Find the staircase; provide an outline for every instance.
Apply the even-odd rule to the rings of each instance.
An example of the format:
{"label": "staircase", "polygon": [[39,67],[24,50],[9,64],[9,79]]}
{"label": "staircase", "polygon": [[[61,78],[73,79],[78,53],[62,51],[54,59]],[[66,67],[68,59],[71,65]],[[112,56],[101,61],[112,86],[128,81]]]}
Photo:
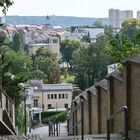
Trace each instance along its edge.
{"label": "staircase", "polygon": [[[29,135],[25,136],[6,136],[0,137],[0,140],[81,140],[81,136],[68,136],[52,137],[48,137],[48,135]],[[101,134],[97,135],[86,135],[84,136],[84,140],[106,140],[106,134]],[[124,140],[120,138],[122,137],[121,136],[116,134],[111,134],[111,140]]]}

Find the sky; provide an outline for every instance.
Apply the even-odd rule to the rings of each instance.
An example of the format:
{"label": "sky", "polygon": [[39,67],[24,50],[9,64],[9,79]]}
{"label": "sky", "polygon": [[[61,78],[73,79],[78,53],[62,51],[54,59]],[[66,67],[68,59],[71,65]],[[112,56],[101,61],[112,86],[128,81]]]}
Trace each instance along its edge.
{"label": "sky", "polygon": [[108,17],[108,9],[113,8],[122,10],[126,10],[126,9],[135,11],[134,12],[134,18],[136,15],[136,11],[140,10],[140,0],[13,0],[14,2],[14,3],[9,9],[7,13],[7,15],[16,15],[23,16],[21,15],[30,16],[44,16],[48,15],[65,16],[87,17],[97,17],[99,18]]}

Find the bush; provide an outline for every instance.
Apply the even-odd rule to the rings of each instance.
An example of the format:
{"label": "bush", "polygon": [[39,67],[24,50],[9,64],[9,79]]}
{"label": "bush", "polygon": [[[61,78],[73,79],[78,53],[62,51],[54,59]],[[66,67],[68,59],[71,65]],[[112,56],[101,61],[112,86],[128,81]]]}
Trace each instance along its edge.
{"label": "bush", "polygon": [[66,112],[61,112],[55,111],[57,112],[42,112],[42,123],[45,124],[49,124],[51,121],[53,123],[62,122],[66,121],[67,117],[67,116]]}

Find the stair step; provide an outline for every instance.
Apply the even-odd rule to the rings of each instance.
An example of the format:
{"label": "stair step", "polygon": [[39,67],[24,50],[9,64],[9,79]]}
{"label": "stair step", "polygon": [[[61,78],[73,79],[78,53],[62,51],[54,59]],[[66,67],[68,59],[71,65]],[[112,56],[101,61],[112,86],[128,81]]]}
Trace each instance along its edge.
{"label": "stair step", "polygon": [[[52,137],[48,137],[48,135],[29,135],[25,136],[6,136],[0,137],[0,140],[81,140],[81,136],[80,135],[76,136],[68,136]],[[86,135],[84,136],[84,140],[106,140],[106,134],[101,134],[97,135]],[[121,136],[117,134],[111,134],[111,140],[121,140],[120,138]]]}

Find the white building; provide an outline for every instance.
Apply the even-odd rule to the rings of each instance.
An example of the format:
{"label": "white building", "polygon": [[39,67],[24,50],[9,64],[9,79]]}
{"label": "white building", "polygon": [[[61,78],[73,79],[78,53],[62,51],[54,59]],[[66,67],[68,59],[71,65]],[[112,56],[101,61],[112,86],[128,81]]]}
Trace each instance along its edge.
{"label": "white building", "polygon": [[33,90],[32,101],[32,105],[30,105],[34,108],[42,108],[43,105],[44,111],[47,111],[49,109],[54,109],[59,110],[63,108],[70,108],[71,106],[72,97],[73,85],[70,83],[54,84],[43,84],[43,81],[41,80],[30,80],[31,82],[35,88]]}
{"label": "white building", "polygon": [[127,19],[133,18],[133,11],[131,10],[122,10],[122,11],[118,9],[109,9],[109,25],[110,25],[114,28],[120,28],[123,21]]}

